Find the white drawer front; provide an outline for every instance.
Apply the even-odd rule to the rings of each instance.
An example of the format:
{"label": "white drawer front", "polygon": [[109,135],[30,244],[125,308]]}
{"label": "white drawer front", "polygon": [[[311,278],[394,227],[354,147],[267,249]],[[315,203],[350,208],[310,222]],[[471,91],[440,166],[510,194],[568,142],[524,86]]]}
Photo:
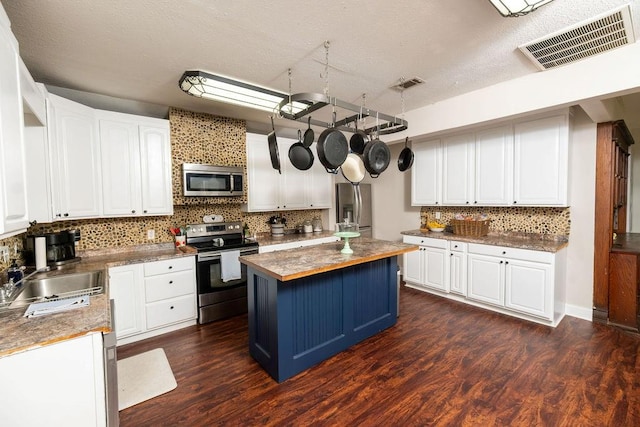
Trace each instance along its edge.
{"label": "white drawer front", "polygon": [[466,252],[467,248],[467,244],[468,243],[451,240],[450,242],[449,240],[449,247],[450,251],[457,252]]}
{"label": "white drawer front", "polygon": [[188,257],[182,257],[159,261],[144,263],[144,275],[149,276],[193,269],[195,265],[194,257],[190,256]]}
{"label": "white drawer front", "polygon": [[145,300],[147,303],[189,294],[195,294],[196,288],[193,269],[174,273],[153,276],[145,278]]}
{"label": "white drawer front", "polygon": [[146,305],[146,317],[147,329],[152,329],[165,326],[177,322],[194,319],[197,317],[196,308],[195,294],[152,303]]}
{"label": "white drawer front", "polygon": [[471,253],[522,260],[529,261],[547,263],[552,263],[554,259],[554,254],[550,252],[538,251],[516,248],[468,243],[468,252]]}
{"label": "white drawer front", "polygon": [[437,248],[446,249],[449,242],[445,239],[439,239],[431,238],[416,236],[403,236],[403,241],[404,243]]}

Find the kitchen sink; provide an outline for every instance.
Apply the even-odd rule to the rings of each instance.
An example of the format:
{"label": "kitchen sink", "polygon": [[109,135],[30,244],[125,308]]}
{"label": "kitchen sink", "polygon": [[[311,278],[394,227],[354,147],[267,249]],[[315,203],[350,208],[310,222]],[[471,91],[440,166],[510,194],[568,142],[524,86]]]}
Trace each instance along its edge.
{"label": "kitchen sink", "polygon": [[41,278],[31,279],[24,282],[18,292],[13,298],[9,306],[11,308],[20,307],[29,303],[83,295],[92,295],[104,292],[103,271],[90,271],[88,272],[64,274]]}

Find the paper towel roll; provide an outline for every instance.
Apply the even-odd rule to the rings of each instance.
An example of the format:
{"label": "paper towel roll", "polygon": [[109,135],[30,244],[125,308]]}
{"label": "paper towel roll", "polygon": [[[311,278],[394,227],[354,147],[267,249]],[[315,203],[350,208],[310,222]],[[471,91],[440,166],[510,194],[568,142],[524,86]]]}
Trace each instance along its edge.
{"label": "paper towel roll", "polygon": [[35,258],[36,270],[44,269],[47,265],[46,250],[46,237],[35,237]]}

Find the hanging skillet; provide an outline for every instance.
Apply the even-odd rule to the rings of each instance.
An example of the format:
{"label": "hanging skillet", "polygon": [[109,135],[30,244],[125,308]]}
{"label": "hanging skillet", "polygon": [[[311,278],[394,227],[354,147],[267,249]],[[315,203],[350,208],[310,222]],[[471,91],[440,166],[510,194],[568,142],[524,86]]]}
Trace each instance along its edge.
{"label": "hanging skillet", "polygon": [[356,120],[356,125],[355,133],[351,136],[350,141],[350,147],[352,152],[359,154],[363,154],[364,150],[367,140],[367,136],[365,132],[361,130],[359,130],[357,124]]}
{"label": "hanging skillet", "polygon": [[390,151],[387,145],[377,138],[367,143],[364,149],[363,156],[364,164],[366,169],[372,178],[377,178],[388,166],[390,162]]}
{"label": "hanging skillet", "polygon": [[273,169],[277,170],[281,175],[281,170],[279,156],[278,148],[275,130],[273,116],[271,116],[272,130],[268,135],[268,142],[270,154],[271,162]]}
{"label": "hanging skillet", "polygon": [[298,142],[294,143],[289,149],[288,156],[291,162],[294,167],[300,170],[308,170],[313,165],[314,159],[312,151],[302,142],[302,135],[301,130],[298,130]]}
{"label": "hanging skillet", "polygon": [[[318,157],[328,173],[337,173],[338,169],[344,162],[348,154],[348,145],[347,140],[343,133],[333,127],[324,130],[319,137],[317,144],[317,151]],[[335,110],[333,116],[333,121],[335,124]]]}
{"label": "hanging skillet", "polygon": [[405,142],[405,146],[399,155],[398,162],[398,169],[403,172],[411,168],[414,160],[414,154],[411,149],[407,146],[408,142],[408,137],[406,137]]}
{"label": "hanging skillet", "polygon": [[308,129],[305,131],[304,136],[302,142],[305,147],[310,147],[315,139],[315,135],[313,129],[311,129],[311,117],[309,117],[308,120]]}

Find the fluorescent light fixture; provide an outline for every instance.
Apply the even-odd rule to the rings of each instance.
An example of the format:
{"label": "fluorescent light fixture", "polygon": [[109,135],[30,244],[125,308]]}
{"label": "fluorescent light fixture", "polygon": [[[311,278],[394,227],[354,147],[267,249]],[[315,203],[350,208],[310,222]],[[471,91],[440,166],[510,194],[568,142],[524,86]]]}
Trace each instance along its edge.
{"label": "fluorescent light fixture", "polygon": [[524,15],[534,11],[545,4],[549,3],[554,0],[489,0],[501,14],[506,17],[516,17]]}
{"label": "fluorescent light fixture", "polygon": [[[196,97],[209,99],[270,112],[276,112],[279,104],[284,99],[288,98],[289,95],[251,84],[234,80],[226,77],[211,74],[201,71],[186,71],[182,76],[179,82],[179,87],[188,94]],[[298,102],[294,102],[291,107],[292,114],[294,114],[306,108],[308,106]]]}

